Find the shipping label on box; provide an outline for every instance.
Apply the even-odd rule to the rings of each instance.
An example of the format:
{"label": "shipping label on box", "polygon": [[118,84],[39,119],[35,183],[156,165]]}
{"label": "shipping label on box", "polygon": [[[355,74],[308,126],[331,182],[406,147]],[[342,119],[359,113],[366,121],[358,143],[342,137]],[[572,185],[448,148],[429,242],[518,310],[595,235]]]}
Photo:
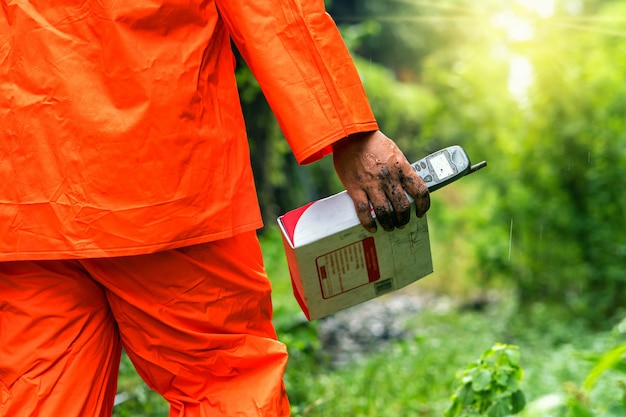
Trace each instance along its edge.
{"label": "shipping label on box", "polygon": [[307,318],[312,321],[401,288],[433,272],[429,235],[426,216],[420,219],[413,214],[408,225],[388,233],[381,228],[374,234],[368,232],[360,224],[351,198],[346,191],[311,203],[280,216],[278,222],[281,230],[295,297]]}

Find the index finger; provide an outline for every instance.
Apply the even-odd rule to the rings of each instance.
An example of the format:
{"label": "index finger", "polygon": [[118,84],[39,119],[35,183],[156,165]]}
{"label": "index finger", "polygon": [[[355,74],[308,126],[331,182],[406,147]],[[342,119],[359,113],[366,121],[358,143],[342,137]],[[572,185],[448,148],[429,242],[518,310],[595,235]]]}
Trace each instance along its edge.
{"label": "index finger", "polygon": [[368,196],[366,192],[362,190],[358,190],[354,191],[348,190],[348,194],[349,194],[353,201],[357,216],[362,226],[367,230],[372,233],[376,232],[377,228],[377,224],[375,220],[372,215],[370,203]]}

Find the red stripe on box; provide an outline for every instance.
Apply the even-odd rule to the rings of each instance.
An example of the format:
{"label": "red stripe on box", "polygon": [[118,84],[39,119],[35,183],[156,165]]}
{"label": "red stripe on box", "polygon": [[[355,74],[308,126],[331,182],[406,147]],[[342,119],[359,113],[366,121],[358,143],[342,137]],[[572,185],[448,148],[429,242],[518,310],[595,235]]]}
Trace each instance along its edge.
{"label": "red stripe on box", "polygon": [[380,277],[379,263],[378,262],[376,249],[375,242],[373,237],[369,237],[363,240],[363,248],[365,256],[366,266],[368,274],[369,282],[377,281]]}

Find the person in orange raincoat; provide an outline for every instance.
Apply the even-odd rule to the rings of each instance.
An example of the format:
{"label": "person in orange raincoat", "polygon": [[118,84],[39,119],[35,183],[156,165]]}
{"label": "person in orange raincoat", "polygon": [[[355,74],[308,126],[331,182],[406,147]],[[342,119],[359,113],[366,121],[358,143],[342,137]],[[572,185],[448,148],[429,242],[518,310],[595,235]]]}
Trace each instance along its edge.
{"label": "person in orange raincoat", "polygon": [[172,416],[288,416],[289,406],[282,379],[287,356],[273,329],[270,290],[255,230],[262,226],[249,158],[249,151],[234,73],[232,40],[257,78],[299,163],[305,165],[332,153],[337,173],[349,192],[364,228],[375,231],[370,204],[385,231],[408,222],[409,201],[402,189],[416,199],[417,216],[429,209],[428,190],[396,145],[378,129],[351,58],[321,0],[245,0],[29,1],[3,1],[0,16],[0,416],[111,416],[121,352],[124,348],[143,379],[169,402]]}

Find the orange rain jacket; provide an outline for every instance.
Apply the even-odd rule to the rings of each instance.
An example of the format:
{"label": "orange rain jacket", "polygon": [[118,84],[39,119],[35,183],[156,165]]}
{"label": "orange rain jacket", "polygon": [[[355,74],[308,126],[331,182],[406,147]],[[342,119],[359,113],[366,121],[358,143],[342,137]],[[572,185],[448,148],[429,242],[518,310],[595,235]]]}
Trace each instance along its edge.
{"label": "orange rain jacket", "polygon": [[255,74],[299,163],[309,163],[329,153],[331,144],[349,134],[377,129],[358,75],[333,21],[324,11],[323,0],[63,0],[2,0],[0,16],[0,260],[80,258],[139,254],[215,240],[262,226],[249,160],[249,151],[234,76],[234,61],[230,45],[232,39]]}

